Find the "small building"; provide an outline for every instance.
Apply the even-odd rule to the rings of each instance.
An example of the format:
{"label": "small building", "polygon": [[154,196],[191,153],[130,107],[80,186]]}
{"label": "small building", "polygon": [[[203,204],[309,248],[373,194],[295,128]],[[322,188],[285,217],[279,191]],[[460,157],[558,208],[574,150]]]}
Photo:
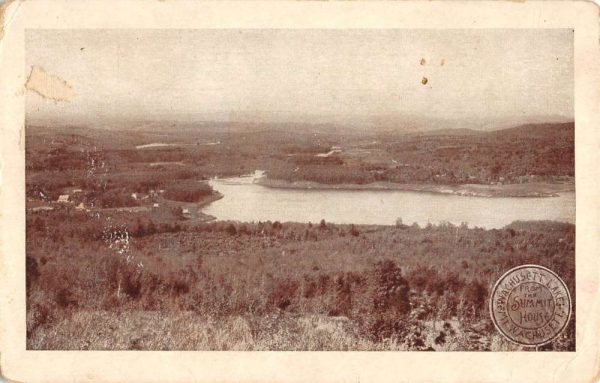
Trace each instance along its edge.
{"label": "small building", "polygon": [[80,203],[80,204],[76,206],[77,211],[78,210],[82,210],[87,211],[87,209],[85,207],[83,202]]}
{"label": "small building", "polygon": [[182,208],[181,212],[181,216],[184,218],[188,219],[192,218],[192,216],[188,208]]}
{"label": "small building", "polygon": [[154,208],[158,208],[159,207],[159,203],[154,203],[153,206]]}
{"label": "small building", "polygon": [[57,201],[57,202],[62,203],[66,203],[70,202],[69,199],[69,195],[67,194],[63,194],[65,195],[60,195]]}
{"label": "small building", "polygon": [[149,197],[149,195],[144,193],[139,192],[135,192],[131,194],[131,198],[135,200],[141,200],[148,199]]}

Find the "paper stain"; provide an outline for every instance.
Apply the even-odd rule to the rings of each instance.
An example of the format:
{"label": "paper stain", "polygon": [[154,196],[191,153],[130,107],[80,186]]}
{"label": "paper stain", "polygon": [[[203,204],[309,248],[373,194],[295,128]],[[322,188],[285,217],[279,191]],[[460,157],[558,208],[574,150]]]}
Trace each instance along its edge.
{"label": "paper stain", "polygon": [[40,66],[33,66],[30,74],[25,84],[25,89],[33,91],[43,97],[43,98],[53,100],[59,102],[63,101],[67,102],[71,100],[75,95],[73,88],[63,79],[57,76],[49,74]]}
{"label": "paper stain", "polygon": [[23,151],[24,149],[24,143],[25,139],[24,134],[24,127],[22,124],[21,127],[19,129],[19,139],[18,144],[19,150]]}
{"label": "paper stain", "polygon": [[440,66],[444,66],[445,64],[445,60],[443,57],[440,61]]}
{"label": "paper stain", "polygon": [[420,65],[425,65],[426,63],[426,61],[423,57],[420,62]]}
{"label": "paper stain", "polygon": [[592,294],[596,294],[598,290],[598,280],[595,278],[591,279],[587,279],[582,282],[582,290],[587,293]]}
{"label": "paper stain", "polygon": [[422,84],[425,85],[428,83],[428,79],[427,77],[423,77],[421,81]]}

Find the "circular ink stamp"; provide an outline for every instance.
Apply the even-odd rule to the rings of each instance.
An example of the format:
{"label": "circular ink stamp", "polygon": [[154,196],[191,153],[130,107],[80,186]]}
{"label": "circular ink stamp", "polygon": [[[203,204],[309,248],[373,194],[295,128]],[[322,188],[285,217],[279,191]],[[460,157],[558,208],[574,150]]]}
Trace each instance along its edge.
{"label": "circular ink stamp", "polygon": [[523,265],[514,268],[502,275],[493,287],[490,299],[490,310],[492,319],[499,332],[514,343],[527,346],[539,346],[551,342],[565,329],[570,319],[572,307],[571,299],[567,286],[557,274],[547,268],[536,265]]}

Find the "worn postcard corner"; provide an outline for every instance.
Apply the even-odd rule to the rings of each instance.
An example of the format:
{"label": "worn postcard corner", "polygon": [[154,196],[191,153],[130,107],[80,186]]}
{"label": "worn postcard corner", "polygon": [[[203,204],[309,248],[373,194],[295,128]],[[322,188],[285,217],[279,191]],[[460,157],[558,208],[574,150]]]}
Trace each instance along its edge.
{"label": "worn postcard corner", "polygon": [[8,26],[8,24],[10,21],[10,15],[8,18],[7,15],[8,11],[11,4],[16,3],[18,8],[18,4],[19,0],[3,0],[0,4],[0,40],[1,42],[4,36],[5,30]]}

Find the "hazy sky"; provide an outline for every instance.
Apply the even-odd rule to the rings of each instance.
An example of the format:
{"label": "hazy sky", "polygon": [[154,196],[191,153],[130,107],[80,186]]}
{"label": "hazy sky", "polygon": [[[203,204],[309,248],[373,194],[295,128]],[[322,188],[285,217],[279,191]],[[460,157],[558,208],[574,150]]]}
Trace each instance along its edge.
{"label": "hazy sky", "polygon": [[[27,73],[33,65],[42,66],[47,73],[60,76],[72,86],[76,96],[69,102],[49,101],[30,91],[27,98],[27,117],[30,122],[54,120],[100,123],[108,119],[231,120],[344,122],[364,118],[401,119],[405,116],[441,119],[471,120],[483,125],[500,121],[537,118],[573,119],[573,32],[568,30],[226,30],[31,30],[26,33]],[[427,85],[422,84],[422,77],[428,78]]]}

